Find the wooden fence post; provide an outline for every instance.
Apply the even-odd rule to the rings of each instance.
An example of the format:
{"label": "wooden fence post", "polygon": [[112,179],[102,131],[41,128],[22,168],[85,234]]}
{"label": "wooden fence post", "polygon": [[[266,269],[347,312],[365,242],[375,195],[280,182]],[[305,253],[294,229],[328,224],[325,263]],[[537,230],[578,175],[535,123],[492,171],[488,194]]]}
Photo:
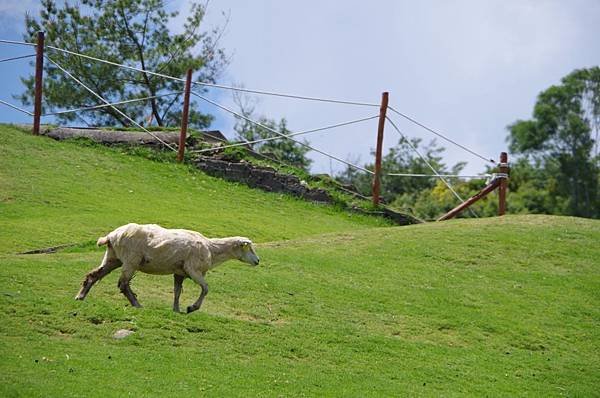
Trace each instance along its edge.
{"label": "wooden fence post", "polygon": [[461,212],[497,188],[498,190],[499,202],[498,215],[501,216],[505,214],[506,208],[506,196],[507,190],[509,169],[507,156],[507,152],[502,152],[500,156],[500,160],[498,172],[499,176],[496,176],[496,178],[479,192],[447,213],[440,217],[437,221],[447,220],[455,217]]}
{"label": "wooden fence post", "polygon": [[374,205],[378,207],[380,200],[381,169],[382,155],[383,137],[389,98],[389,92],[383,92],[381,102],[378,129],[376,152],[375,167],[372,188],[372,200]]}
{"label": "wooden fence post", "polygon": [[494,179],[491,183],[487,185],[480,191],[447,213],[437,219],[437,221],[442,221],[454,218],[464,210],[479,200],[486,196],[499,186],[500,182],[499,179]]}
{"label": "wooden fence post", "polygon": [[44,46],[45,33],[41,31],[37,33],[36,55],[35,74],[34,99],[33,131],[33,135],[39,135],[40,129],[40,121],[42,110],[42,99],[43,77]]}
{"label": "wooden fence post", "polygon": [[500,182],[498,190],[499,204],[498,211],[498,215],[501,216],[505,214],[506,210],[506,198],[508,182],[508,178],[509,170],[507,152],[501,152],[500,156],[499,173],[504,174],[500,178]]}
{"label": "wooden fence post", "polygon": [[190,95],[192,76],[192,69],[190,68],[187,72],[185,88],[184,97],[183,111],[181,125],[181,130],[179,140],[178,152],[177,157],[177,161],[181,163],[184,157],[185,145],[188,125],[189,113],[189,107]]}

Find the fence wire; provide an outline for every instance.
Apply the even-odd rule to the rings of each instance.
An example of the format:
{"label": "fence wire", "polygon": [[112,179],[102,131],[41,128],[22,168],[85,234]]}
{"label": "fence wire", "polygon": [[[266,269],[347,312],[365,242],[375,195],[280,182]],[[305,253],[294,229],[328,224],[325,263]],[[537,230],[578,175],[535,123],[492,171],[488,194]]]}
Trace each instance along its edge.
{"label": "fence wire", "polygon": [[405,173],[387,173],[384,175],[388,176],[411,177],[437,178],[441,177],[450,178],[454,178],[477,179],[481,179],[483,180],[492,177],[492,174],[469,175],[447,174],[436,174],[438,175],[433,174]]}
{"label": "fence wire", "polygon": [[0,39],[0,43],[8,44],[23,45],[36,47],[37,45],[38,44],[20,41],[8,40]]}
{"label": "fence wire", "polygon": [[46,60],[47,59],[65,74],[76,82],[97,98],[109,106],[122,116],[142,130],[152,136],[157,140],[170,149],[176,152],[177,150],[156,135],[151,132],[134,120],[114,106],[108,101],[94,91],[88,87],[60,65],[53,60],[49,56],[45,56]]}
{"label": "fence wire", "polygon": [[292,141],[309,149],[319,153],[325,156],[338,161],[348,166],[368,173],[369,174],[373,174],[373,172],[360,166],[356,165],[325,152],[300,141],[295,140],[286,136],[278,131],[272,128],[261,123],[251,119],[245,116],[211,100],[203,96],[192,91],[192,95],[193,95],[223,110],[249,122],[250,123],[269,131],[283,138],[286,138]]}
{"label": "fence wire", "polygon": [[0,59],[0,63],[16,60],[33,57],[37,55],[35,54],[28,54],[30,55],[26,55],[13,57],[2,59]]}
{"label": "fence wire", "polygon": [[393,112],[409,121],[418,126],[428,131],[462,149],[476,156],[489,163],[496,164],[495,160],[491,158],[487,158],[484,156],[462,145],[451,139],[439,132],[421,123],[407,115],[403,113],[398,111],[391,106],[387,107]]}
{"label": "fence wire", "polygon": [[[374,103],[329,98],[305,96],[301,95],[284,93],[264,90],[250,89],[219,84],[204,82],[191,82],[197,86],[202,86],[221,89],[265,95],[297,99],[323,102],[361,106],[378,107],[380,104]],[[106,60],[52,46],[46,46],[46,48],[96,61],[131,70],[137,71],[143,73],[176,81],[185,82],[185,79],[151,71]]]}
{"label": "fence wire", "polygon": [[[386,118],[392,126],[398,133],[407,143],[413,150],[425,163],[432,171],[448,188],[461,203],[465,202],[460,195],[456,192],[448,181],[444,177],[440,175],[437,171],[423,155],[412,144],[396,125],[390,118],[386,116]],[[469,209],[473,216],[478,217],[476,213],[469,207]]]}
{"label": "fence wire", "polygon": [[33,116],[33,113],[31,112],[16,106],[8,102],[1,100],[0,99],[0,103],[1,103],[11,108],[29,115],[29,116]]}
{"label": "fence wire", "polygon": [[284,134],[280,136],[271,137],[247,141],[240,143],[231,144],[212,149],[211,148],[193,151],[191,152],[200,153],[213,151],[216,149],[223,149],[260,143],[276,140],[287,139],[294,136],[302,135],[328,130],[361,122],[378,118],[378,115],[369,117],[363,118],[350,121],[322,127],[293,133],[289,134]]}
{"label": "fence wire", "polygon": [[125,104],[144,101],[151,99],[159,98],[176,95],[179,95],[183,93],[183,91],[179,92],[176,92],[159,95],[145,97],[127,100],[106,104],[84,107],[73,109],[48,113],[41,115],[45,117],[48,116],[53,116],[83,111],[93,110],[108,107]]}
{"label": "fence wire", "polygon": [[[329,129],[377,118],[378,116],[370,117],[309,130],[284,134],[261,123],[247,117],[209,99],[193,91],[193,95],[237,117],[277,135],[269,138],[227,145],[219,148],[225,148],[246,145],[278,139],[288,139],[300,145],[344,164],[350,167],[373,175],[372,171],[339,158],[300,141],[295,140],[291,137]],[[171,150],[176,151],[172,146],[164,141],[121,111],[115,106],[124,104],[173,95],[178,95],[183,92],[171,93],[111,103],[95,92],[57,63],[46,55],[48,60],[69,77],[105,104],[48,113],[40,116],[53,116],[70,113],[104,108],[109,107],[133,124],[156,139]],[[380,107],[379,103],[365,102],[331,98],[317,97],[263,90],[251,89],[198,81],[191,84],[198,86],[295,99],[359,106]],[[458,200],[465,202],[445,178],[489,178],[490,174],[476,175],[463,175],[439,174],[432,166],[408,140],[392,120],[386,117],[396,131],[406,140],[409,145],[428,166],[433,171],[434,175],[411,173],[387,173],[386,176],[437,178],[441,179]],[[48,45],[45,45],[48,49],[142,73],[184,83],[185,79],[139,68]],[[399,116],[485,161],[496,165],[496,160],[484,156],[451,139],[445,135],[429,127],[409,116],[397,110],[393,106],[389,106],[390,110]],[[30,46],[36,47],[35,43],[10,40],[0,40],[0,43]],[[33,117],[33,113],[0,99],[0,103],[27,114]],[[31,54],[22,56],[0,59],[0,63],[36,56]],[[214,149],[194,151],[198,153],[207,152]],[[283,163],[275,159],[268,159],[281,163]],[[469,208],[473,215],[477,215]]]}

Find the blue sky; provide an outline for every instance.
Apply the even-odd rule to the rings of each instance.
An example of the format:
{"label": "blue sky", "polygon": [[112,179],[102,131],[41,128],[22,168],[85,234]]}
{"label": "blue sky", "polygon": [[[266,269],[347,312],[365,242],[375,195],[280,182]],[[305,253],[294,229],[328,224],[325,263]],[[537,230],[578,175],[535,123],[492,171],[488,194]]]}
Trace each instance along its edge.
{"label": "blue sky", "polygon": [[[491,1],[353,1],[307,0],[299,2],[268,0],[240,1],[212,0],[205,23],[207,27],[224,23],[223,12],[229,13],[231,21],[221,44],[232,57],[232,62],[221,77],[220,83],[306,95],[378,102],[382,91],[389,91],[391,105],[480,153],[495,158],[506,148],[506,126],[517,119],[530,117],[537,94],[574,69],[599,65],[600,0],[555,1],[551,0]],[[289,129],[297,131],[372,115],[378,110],[267,97],[260,97],[257,110],[272,118],[287,117]],[[340,157],[368,162],[376,137],[376,120],[356,126],[307,136],[312,145]],[[21,40],[24,11],[36,13],[38,1],[4,0],[0,4],[0,38]],[[26,60],[0,64],[1,81],[0,99],[12,101],[11,95],[22,91],[18,78],[31,70]],[[485,162],[459,149],[440,141],[447,149],[444,159],[448,165],[468,160],[467,173],[482,172]],[[202,108],[218,116],[214,126],[230,136],[234,119],[205,104]],[[344,166],[313,153],[315,173],[340,170]],[[29,117],[0,105],[0,120],[4,122],[28,122]],[[399,119],[398,124],[408,135],[430,140],[430,134]],[[30,53],[28,49],[0,44],[0,58]],[[232,97],[228,91],[211,90],[210,97],[232,107]],[[383,146],[388,148],[399,140],[396,134],[388,125]],[[185,11],[189,5],[186,1],[172,0],[169,6]],[[176,30],[181,21],[174,21],[172,28]]]}

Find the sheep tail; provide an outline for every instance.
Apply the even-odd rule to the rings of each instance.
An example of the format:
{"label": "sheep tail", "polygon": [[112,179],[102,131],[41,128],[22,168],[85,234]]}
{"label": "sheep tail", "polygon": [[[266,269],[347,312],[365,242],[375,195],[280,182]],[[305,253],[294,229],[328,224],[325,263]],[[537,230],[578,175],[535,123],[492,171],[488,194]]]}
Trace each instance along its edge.
{"label": "sheep tail", "polygon": [[105,237],[100,237],[97,242],[97,246],[102,246],[108,244],[109,242],[108,236],[103,236]]}

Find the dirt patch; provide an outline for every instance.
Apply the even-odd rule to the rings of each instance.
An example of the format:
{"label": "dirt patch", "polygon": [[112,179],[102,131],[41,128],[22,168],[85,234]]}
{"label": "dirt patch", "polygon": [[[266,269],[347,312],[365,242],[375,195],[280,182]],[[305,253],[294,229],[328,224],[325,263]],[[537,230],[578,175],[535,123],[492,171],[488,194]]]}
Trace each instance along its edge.
{"label": "dirt patch", "polygon": [[35,249],[19,253],[18,252],[19,255],[38,254],[48,254],[55,253],[60,250],[67,248],[73,247],[79,245],[76,243],[69,243],[71,244],[66,244],[55,246],[45,248]]}

